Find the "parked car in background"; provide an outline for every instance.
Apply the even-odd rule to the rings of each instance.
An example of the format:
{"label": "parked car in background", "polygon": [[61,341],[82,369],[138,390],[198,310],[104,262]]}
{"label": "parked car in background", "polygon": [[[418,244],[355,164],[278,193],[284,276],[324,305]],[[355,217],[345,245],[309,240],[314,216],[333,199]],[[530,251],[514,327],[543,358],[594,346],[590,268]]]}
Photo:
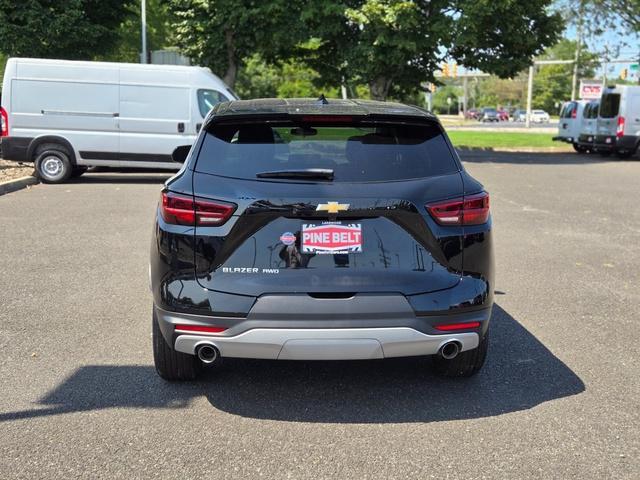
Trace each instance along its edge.
{"label": "parked car in background", "polygon": [[640,140],[640,86],[621,85],[605,89],[601,98],[597,124],[597,129],[594,147],[595,150],[605,155],[614,152],[621,158],[626,158],[632,155],[637,151]]}
{"label": "parked car in background", "polygon": [[209,110],[218,103],[238,98],[229,88],[207,68],[183,66],[69,61],[42,59],[12,58],[7,61],[3,82],[2,117],[3,124],[1,145],[3,158],[35,163],[35,170],[43,182],[60,183],[75,175],[80,175],[90,166],[126,167],[176,170],[180,167],[171,160],[171,153],[176,147],[193,141]]}
{"label": "parked car in background", "polygon": [[473,108],[467,110],[464,115],[465,119],[475,120],[477,119],[479,115],[479,111],[477,109]]}
{"label": "parked car in background", "polygon": [[521,109],[517,109],[515,110],[514,110],[511,116],[511,120],[514,122],[525,122],[526,120],[526,110]]}
{"label": "parked car in background", "polygon": [[531,115],[530,121],[533,123],[547,123],[550,121],[550,117],[548,113],[543,110],[532,110]]}
{"label": "parked car in background", "polygon": [[583,100],[564,102],[560,112],[558,127],[558,134],[552,138],[555,141],[560,141],[572,144],[575,150],[583,154],[587,150],[578,144],[578,139],[582,126],[584,109],[590,101]]}
{"label": "parked car in background", "polygon": [[581,152],[592,152],[594,148],[594,143],[597,130],[597,121],[599,106],[599,100],[591,100],[584,108],[582,116],[582,122],[581,122],[576,151]]}
{"label": "parked car in background", "polygon": [[498,117],[499,121],[509,121],[509,112],[505,109],[498,109],[497,112]]}
{"label": "parked car in background", "polygon": [[464,168],[437,118],[424,110],[400,104],[359,100],[322,100],[311,99],[268,99],[223,103],[213,108],[193,147],[176,149],[176,160],[187,162],[181,172],[165,183],[155,215],[150,261],[150,280],[153,297],[152,333],[155,367],[160,376],[171,381],[195,379],[203,364],[213,366],[226,357],[284,360],[350,360],[431,355],[436,372],[449,377],[468,377],[480,371],[487,353],[494,284],[492,225],[488,193]]}
{"label": "parked car in background", "polygon": [[479,117],[479,120],[484,123],[485,122],[497,122],[499,121],[498,114],[497,110],[494,108],[486,107],[481,110],[481,113]]}

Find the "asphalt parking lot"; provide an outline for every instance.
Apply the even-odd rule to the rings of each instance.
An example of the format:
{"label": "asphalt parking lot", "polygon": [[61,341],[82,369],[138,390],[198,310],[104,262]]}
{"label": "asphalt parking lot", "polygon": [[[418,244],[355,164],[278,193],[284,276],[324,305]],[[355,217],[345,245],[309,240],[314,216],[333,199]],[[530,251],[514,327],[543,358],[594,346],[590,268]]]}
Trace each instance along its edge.
{"label": "asphalt parking lot", "polygon": [[640,478],[640,333],[640,210],[638,204],[640,161],[618,161],[578,155],[477,153],[466,156],[466,166],[492,193],[497,265],[496,301],[488,361],[480,375],[468,380],[444,380],[431,374],[426,360],[412,359],[344,363],[227,361],[221,371],[207,374],[199,383],[168,384],[156,376],[152,364],[150,333],[151,298],[147,286],[147,261],[154,207],[165,174],[89,174],[67,185],[43,185],[0,196],[0,478],[411,478]]}

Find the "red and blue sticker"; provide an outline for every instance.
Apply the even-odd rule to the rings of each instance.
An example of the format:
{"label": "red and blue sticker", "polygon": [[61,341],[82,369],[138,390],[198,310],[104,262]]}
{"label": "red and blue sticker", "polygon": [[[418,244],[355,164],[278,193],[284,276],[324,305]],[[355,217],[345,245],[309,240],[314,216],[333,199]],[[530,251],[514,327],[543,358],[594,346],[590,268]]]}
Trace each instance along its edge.
{"label": "red and blue sticker", "polygon": [[284,232],[280,237],[280,241],[285,245],[289,246],[294,244],[296,240],[296,236],[291,232]]}

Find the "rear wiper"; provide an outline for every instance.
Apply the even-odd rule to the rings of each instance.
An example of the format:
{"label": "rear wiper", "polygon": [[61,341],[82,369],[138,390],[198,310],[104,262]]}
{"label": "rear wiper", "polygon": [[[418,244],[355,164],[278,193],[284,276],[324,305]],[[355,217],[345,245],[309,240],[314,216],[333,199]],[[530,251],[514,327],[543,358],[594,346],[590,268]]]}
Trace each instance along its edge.
{"label": "rear wiper", "polygon": [[305,179],[314,179],[333,180],[334,176],[334,171],[331,169],[317,169],[311,168],[309,169],[283,170],[261,172],[256,174],[256,178],[290,178],[294,179],[298,178]]}

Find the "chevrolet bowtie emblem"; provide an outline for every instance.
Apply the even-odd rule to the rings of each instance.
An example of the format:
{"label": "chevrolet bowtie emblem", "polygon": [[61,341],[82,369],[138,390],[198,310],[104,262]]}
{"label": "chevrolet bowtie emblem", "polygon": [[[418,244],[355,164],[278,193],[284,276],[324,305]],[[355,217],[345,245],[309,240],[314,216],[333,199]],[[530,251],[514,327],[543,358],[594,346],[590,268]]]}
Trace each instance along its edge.
{"label": "chevrolet bowtie emblem", "polygon": [[317,206],[316,211],[325,211],[329,213],[337,213],[341,211],[345,211],[349,209],[349,204],[341,204],[337,202],[330,201],[330,202],[324,204],[320,204]]}

